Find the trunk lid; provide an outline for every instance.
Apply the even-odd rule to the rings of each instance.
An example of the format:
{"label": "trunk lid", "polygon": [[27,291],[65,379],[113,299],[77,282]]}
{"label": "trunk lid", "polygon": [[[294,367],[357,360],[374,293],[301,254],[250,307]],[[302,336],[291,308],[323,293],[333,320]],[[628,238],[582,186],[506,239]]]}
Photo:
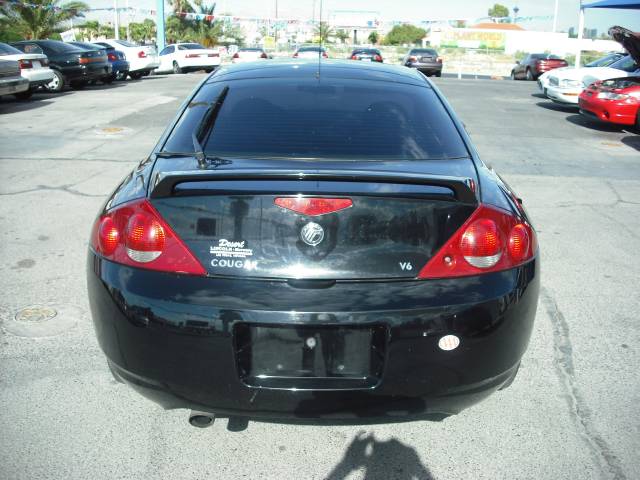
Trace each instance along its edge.
{"label": "trunk lid", "polygon": [[[468,181],[476,176],[471,167],[469,177],[451,177],[410,173],[333,170],[227,170],[172,173],[158,176],[150,200],[152,204],[199,260],[210,275],[309,280],[413,279],[425,264],[465,221],[477,207],[477,201]],[[335,212],[318,215],[299,213],[277,205],[276,199],[300,198],[350,199],[353,205]]]}

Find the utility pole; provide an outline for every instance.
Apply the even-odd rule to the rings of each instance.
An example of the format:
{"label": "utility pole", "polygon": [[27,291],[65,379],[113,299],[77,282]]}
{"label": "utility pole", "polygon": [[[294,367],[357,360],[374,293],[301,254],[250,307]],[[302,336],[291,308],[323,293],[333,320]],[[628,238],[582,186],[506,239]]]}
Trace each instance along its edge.
{"label": "utility pole", "polygon": [[129,8],[129,0],[126,0],[127,20],[126,30],[127,40],[129,42],[131,42],[130,23],[131,21],[131,14]]}
{"label": "utility pole", "polygon": [[114,20],[115,40],[119,39],[119,21],[118,4],[118,0],[114,0]]}
{"label": "utility pole", "polygon": [[275,26],[275,36],[274,34],[275,40],[275,50],[277,53],[278,49],[278,4],[278,0],[275,0],[275,17],[276,21]]}
{"label": "utility pole", "polygon": [[558,8],[559,0],[555,0],[554,14],[553,19],[553,28],[552,30],[554,34],[557,30],[557,24]]}
{"label": "utility pole", "polygon": [[156,13],[156,47],[158,52],[162,51],[165,47],[165,25],[164,4],[164,0],[157,0]]}
{"label": "utility pole", "polygon": [[584,10],[582,4],[582,0],[580,0],[579,22],[578,29],[578,34],[577,41],[578,45],[577,50],[575,61],[575,68],[580,68],[582,47],[583,36],[585,19],[584,16]]}

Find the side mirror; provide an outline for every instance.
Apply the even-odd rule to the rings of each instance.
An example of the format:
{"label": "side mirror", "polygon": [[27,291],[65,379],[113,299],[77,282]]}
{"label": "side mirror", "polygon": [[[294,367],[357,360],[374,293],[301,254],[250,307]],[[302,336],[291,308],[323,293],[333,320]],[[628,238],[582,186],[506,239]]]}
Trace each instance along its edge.
{"label": "side mirror", "polygon": [[520,63],[519,59],[518,61],[517,59],[515,63],[517,64],[515,65],[517,65],[521,64]]}

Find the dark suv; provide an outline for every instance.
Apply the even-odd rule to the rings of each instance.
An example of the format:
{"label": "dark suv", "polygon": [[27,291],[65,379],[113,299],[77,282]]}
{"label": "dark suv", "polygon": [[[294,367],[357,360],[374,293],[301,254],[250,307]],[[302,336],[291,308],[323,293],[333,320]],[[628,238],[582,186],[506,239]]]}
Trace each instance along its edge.
{"label": "dark suv", "polygon": [[438,54],[436,50],[429,48],[416,48],[409,51],[402,60],[402,64],[407,67],[416,69],[428,76],[433,75],[440,78],[442,71],[442,58],[438,56]]}
{"label": "dark suv", "polygon": [[47,55],[50,68],[54,71],[55,77],[46,87],[48,91],[61,92],[68,83],[73,89],[80,89],[85,87],[90,80],[98,80],[112,73],[112,69],[104,50],[88,50],[63,42],[51,40],[26,40],[12,43],[10,44],[16,48],[26,53],[38,53]]}

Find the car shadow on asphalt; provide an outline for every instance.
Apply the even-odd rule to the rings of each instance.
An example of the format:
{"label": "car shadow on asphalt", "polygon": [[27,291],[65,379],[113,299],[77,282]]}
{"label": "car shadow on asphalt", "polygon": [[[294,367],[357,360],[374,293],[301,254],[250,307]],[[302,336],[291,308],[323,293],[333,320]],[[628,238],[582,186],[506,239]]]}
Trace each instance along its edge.
{"label": "car shadow on asphalt", "polygon": [[543,100],[548,98],[543,94],[541,93],[532,93],[531,96],[536,98],[543,99]]}
{"label": "car shadow on asphalt", "polygon": [[622,132],[625,128],[624,126],[608,123],[595,121],[588,118],[583,115],[577,114],[566,116],[566,120],[571,123],[593,130],[604,132]]}
{"label": "car shadow on asphalt", "polygon": [[[6,96],[0,102],[0,115],[14,113],[31,110],[47,106],[48,105],[54,103],[50,98],[52,97],[47,94],[41,94],[37,93],[27,100],[20,100],[14,97]],[[59,93],[57,96],[70,94],[71,92],[66,93]]]}
{"label": "car shadow on asphalt", "polygon": [[545,102],[537,102],[536,105],[540,107],[544,108],[548,110],[566,112],[578,112],[578,106],[567,105],[563,105],[555,103],[551,101],[547,101]]}
{"label": "car shadow on asphalt", "polygon": [[415,448],[407,445],[394,438],[382,441],[375,438],[374,434],[360,431],[354,438],[348,447],[342,459],[325,478],[329,480],[344,480],[350,477],[353,472],[360,472],[364,474],[362,478],[366,480],[410,480],[414,479],[427,480],[435,480],[427,467],[423,465]]}
{"label": "car shadow on asphalt", "polygon": [[639,151],[640,151],[640,129],[637,130],[638,134],[625,137],[622,138],[621,141],[624,144]]}

